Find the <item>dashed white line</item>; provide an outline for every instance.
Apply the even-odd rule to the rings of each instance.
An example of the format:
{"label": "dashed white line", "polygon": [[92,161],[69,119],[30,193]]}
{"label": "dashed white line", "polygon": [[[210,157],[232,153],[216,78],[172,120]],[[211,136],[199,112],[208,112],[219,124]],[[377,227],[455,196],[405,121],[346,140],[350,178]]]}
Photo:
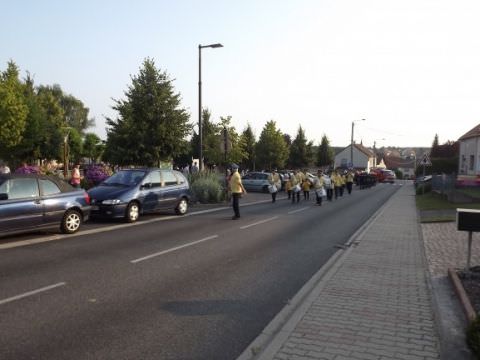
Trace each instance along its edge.
{"label": "dashed white line", "polygon": [[1,300],[0,301],[0,305],[17,300],[30,296],[56,288],[56,287],[65,286],[66,284],[65,282],[62,282],[55,284],[41,288],[31,291],[18,295],[8,298]]}
{"label": "dashed white line", "polygon": [[258,225],[274,220],[278,218],[278,216],[276,216],[264,220],[258,221],[258,222],[247,225],[240,227],[241,230],[248,228]]}
{"label": "dashed white line", "polygon": [[294,210],[288,212],[288,214],[292,214],[303,211],[309,208],[310,207],[305,207],[303,208],[302,208]]}
{"label": "dashed white line", "polygon": [[132,263],[137,263],[146,260],[172,252],[176,251],[180,249],[195,245],[199,243],[214,239],[218,237],[218,235],[213,235],[196,241],[179,246],[155,253],[133,260],[129,261]]}

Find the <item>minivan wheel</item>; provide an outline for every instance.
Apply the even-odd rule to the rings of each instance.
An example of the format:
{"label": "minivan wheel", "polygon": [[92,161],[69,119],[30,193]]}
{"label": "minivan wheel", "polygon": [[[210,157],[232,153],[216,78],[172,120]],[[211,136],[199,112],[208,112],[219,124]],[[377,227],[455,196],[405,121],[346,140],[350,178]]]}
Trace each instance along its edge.
{"label": "minivan wheel", "polygon": [[126,222],[132,223],[133,222],[137,221],[139,217],[139,213],[140,211],[138,203],[135,202],[131,202],[127,207],[125,217]]}
{"label": "minivan wheel", "polygon": [[176,214],[178,215],[182,215],[186,214],[186,213],[188,209],[188,203],[186,199],[185,198],[181,198],[175,210]]}
{"label": "minivan wheel", "polygon": [[70,234],[75,233],[80,227],[82,221],[82,217],[80,212],[76,210],[67,210],[64,215],[62,219],[61,226],[61,230],[63,233]]}

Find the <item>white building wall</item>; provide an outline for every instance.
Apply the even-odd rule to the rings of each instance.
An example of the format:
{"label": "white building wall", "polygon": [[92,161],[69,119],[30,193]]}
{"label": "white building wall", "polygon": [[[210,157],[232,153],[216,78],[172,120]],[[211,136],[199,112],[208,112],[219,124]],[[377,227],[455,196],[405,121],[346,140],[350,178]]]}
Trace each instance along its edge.
{"label": "white building wall", "polygon": [[480,175],[480,137],[476,137],[460,141],[459,162],[459,174],[468,175]]}
{"label": "white building wall", "polygon": [[[354,147],[353,150],[353,167],[358,168],[365,169],[367,172],[373,165],[373,156],[370,160],[365,154]],[[335,156],[335,165],[334,163],[335,168],[340,167],[347,167],[350,163],[351,155],[350,146],[343,150]]]}

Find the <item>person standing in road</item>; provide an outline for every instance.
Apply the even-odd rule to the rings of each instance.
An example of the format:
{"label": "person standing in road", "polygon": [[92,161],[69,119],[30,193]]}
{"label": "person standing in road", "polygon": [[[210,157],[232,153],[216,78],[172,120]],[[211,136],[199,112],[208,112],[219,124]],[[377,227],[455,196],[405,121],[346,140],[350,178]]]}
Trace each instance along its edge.
{"label": "person standing in road", "polygon": [[341,176],[338,171],[339,170],[337,170],[332,173],[331,179],[334,186],[334,196],[336,201],[340,193],[340,190],[342,186],[342,181]]}
{"label": "person standing in road", "polygon": [[240,217],[239,200],[242,194],[246,194],[246,191],[242,184],[241,177],[238,171],[238,165],[232,163],[232,173],[230,179],[230,188],[232,196],[232,206],[234,211],[234,215],[231,220],[238,220]]}
{"label": "person standing in road", "polygon": [[310,181],[305,177],[302,182],[302,188],[303,192],[304,200],[309,200],[310,189],[311,185]]}
{"label": "person standing in road", "polygon": [[325,174],[324,177],[324,186],[326,191],[327,199],[328,201],[332,201],[333,196],[333,192],[334,186],[333,181],[332,181],[330,176],[327,175],[329,174]]}
{"label": "person standing in road", "polygon": [[354,175],[353,171],[349,170],[346,176],[346,183],[348,194],[352,195],[351,194],[353,186],[354,179]]}
{"label": "person standing in road", "polygon": [[301,177],[298,173],[297,171],[294,171],[290,178],[292,187],[292,204],[295,203],[295,197],[297,201],[297,204],[300,200],[301,184]]}
{"label": "person standing in road", "polygon": [[292,188],[291,175],[289,174],[284,175],[287,177],[285,184],[285,190],[287,193],[288,199],[291,199],[292,193]]}
{"label": "person standing in road", "polygon": [[320,206],[322,205],[322,199],[324,195],[325,190],[324,187],[324,179],[322,170],[319,169],[317,173],[317,178],[315,178],[313,186],[314,186],[314,189],[316,197],[316,204]]}
{"label": "person standing in road", "polygon": [[271,194],[272,198],[272,203],[276,203],[276,196],[278,191],[281,187],[281,181],[279,176],[276,170],[272,170],[268,177],[269,186],[269,190]]}

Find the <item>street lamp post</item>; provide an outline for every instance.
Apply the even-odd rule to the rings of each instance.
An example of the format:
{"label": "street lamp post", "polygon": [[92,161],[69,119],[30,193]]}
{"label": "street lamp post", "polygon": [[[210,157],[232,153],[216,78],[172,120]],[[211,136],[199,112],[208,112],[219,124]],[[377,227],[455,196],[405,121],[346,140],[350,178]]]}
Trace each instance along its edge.
{"label": "street lamp post", "polygon": [[365,121],[365,119],[359,119],[361,120],[356,120],[352,121],[351,134],[351,144],[350,155],[350,159],[351,167],[355,167],[353,165],[353,153],[354,135],[354,125],[355,121]]}
{"label": "street lamp post", "polygon": [[199,114],[199,170],[202,171],[203,169],[203,155],[202,120],[202,92],[201,69],[201,50],[204,48],[219,48],[224,46],[219,43],[215,44],[205,45],[198,45],[199,55],[199,79],[198,83],[199,97],[199,106],[198,110]]}
{"label": "street lamp post", "polygon": [[374,156],[374,166],[372,167],[376,167],[377,166],[377,162],[376,145],[376,141],[382,141],[386,139],[384,138],[380,138],[382,139],[378,139],[374,140],[373,148]]}

